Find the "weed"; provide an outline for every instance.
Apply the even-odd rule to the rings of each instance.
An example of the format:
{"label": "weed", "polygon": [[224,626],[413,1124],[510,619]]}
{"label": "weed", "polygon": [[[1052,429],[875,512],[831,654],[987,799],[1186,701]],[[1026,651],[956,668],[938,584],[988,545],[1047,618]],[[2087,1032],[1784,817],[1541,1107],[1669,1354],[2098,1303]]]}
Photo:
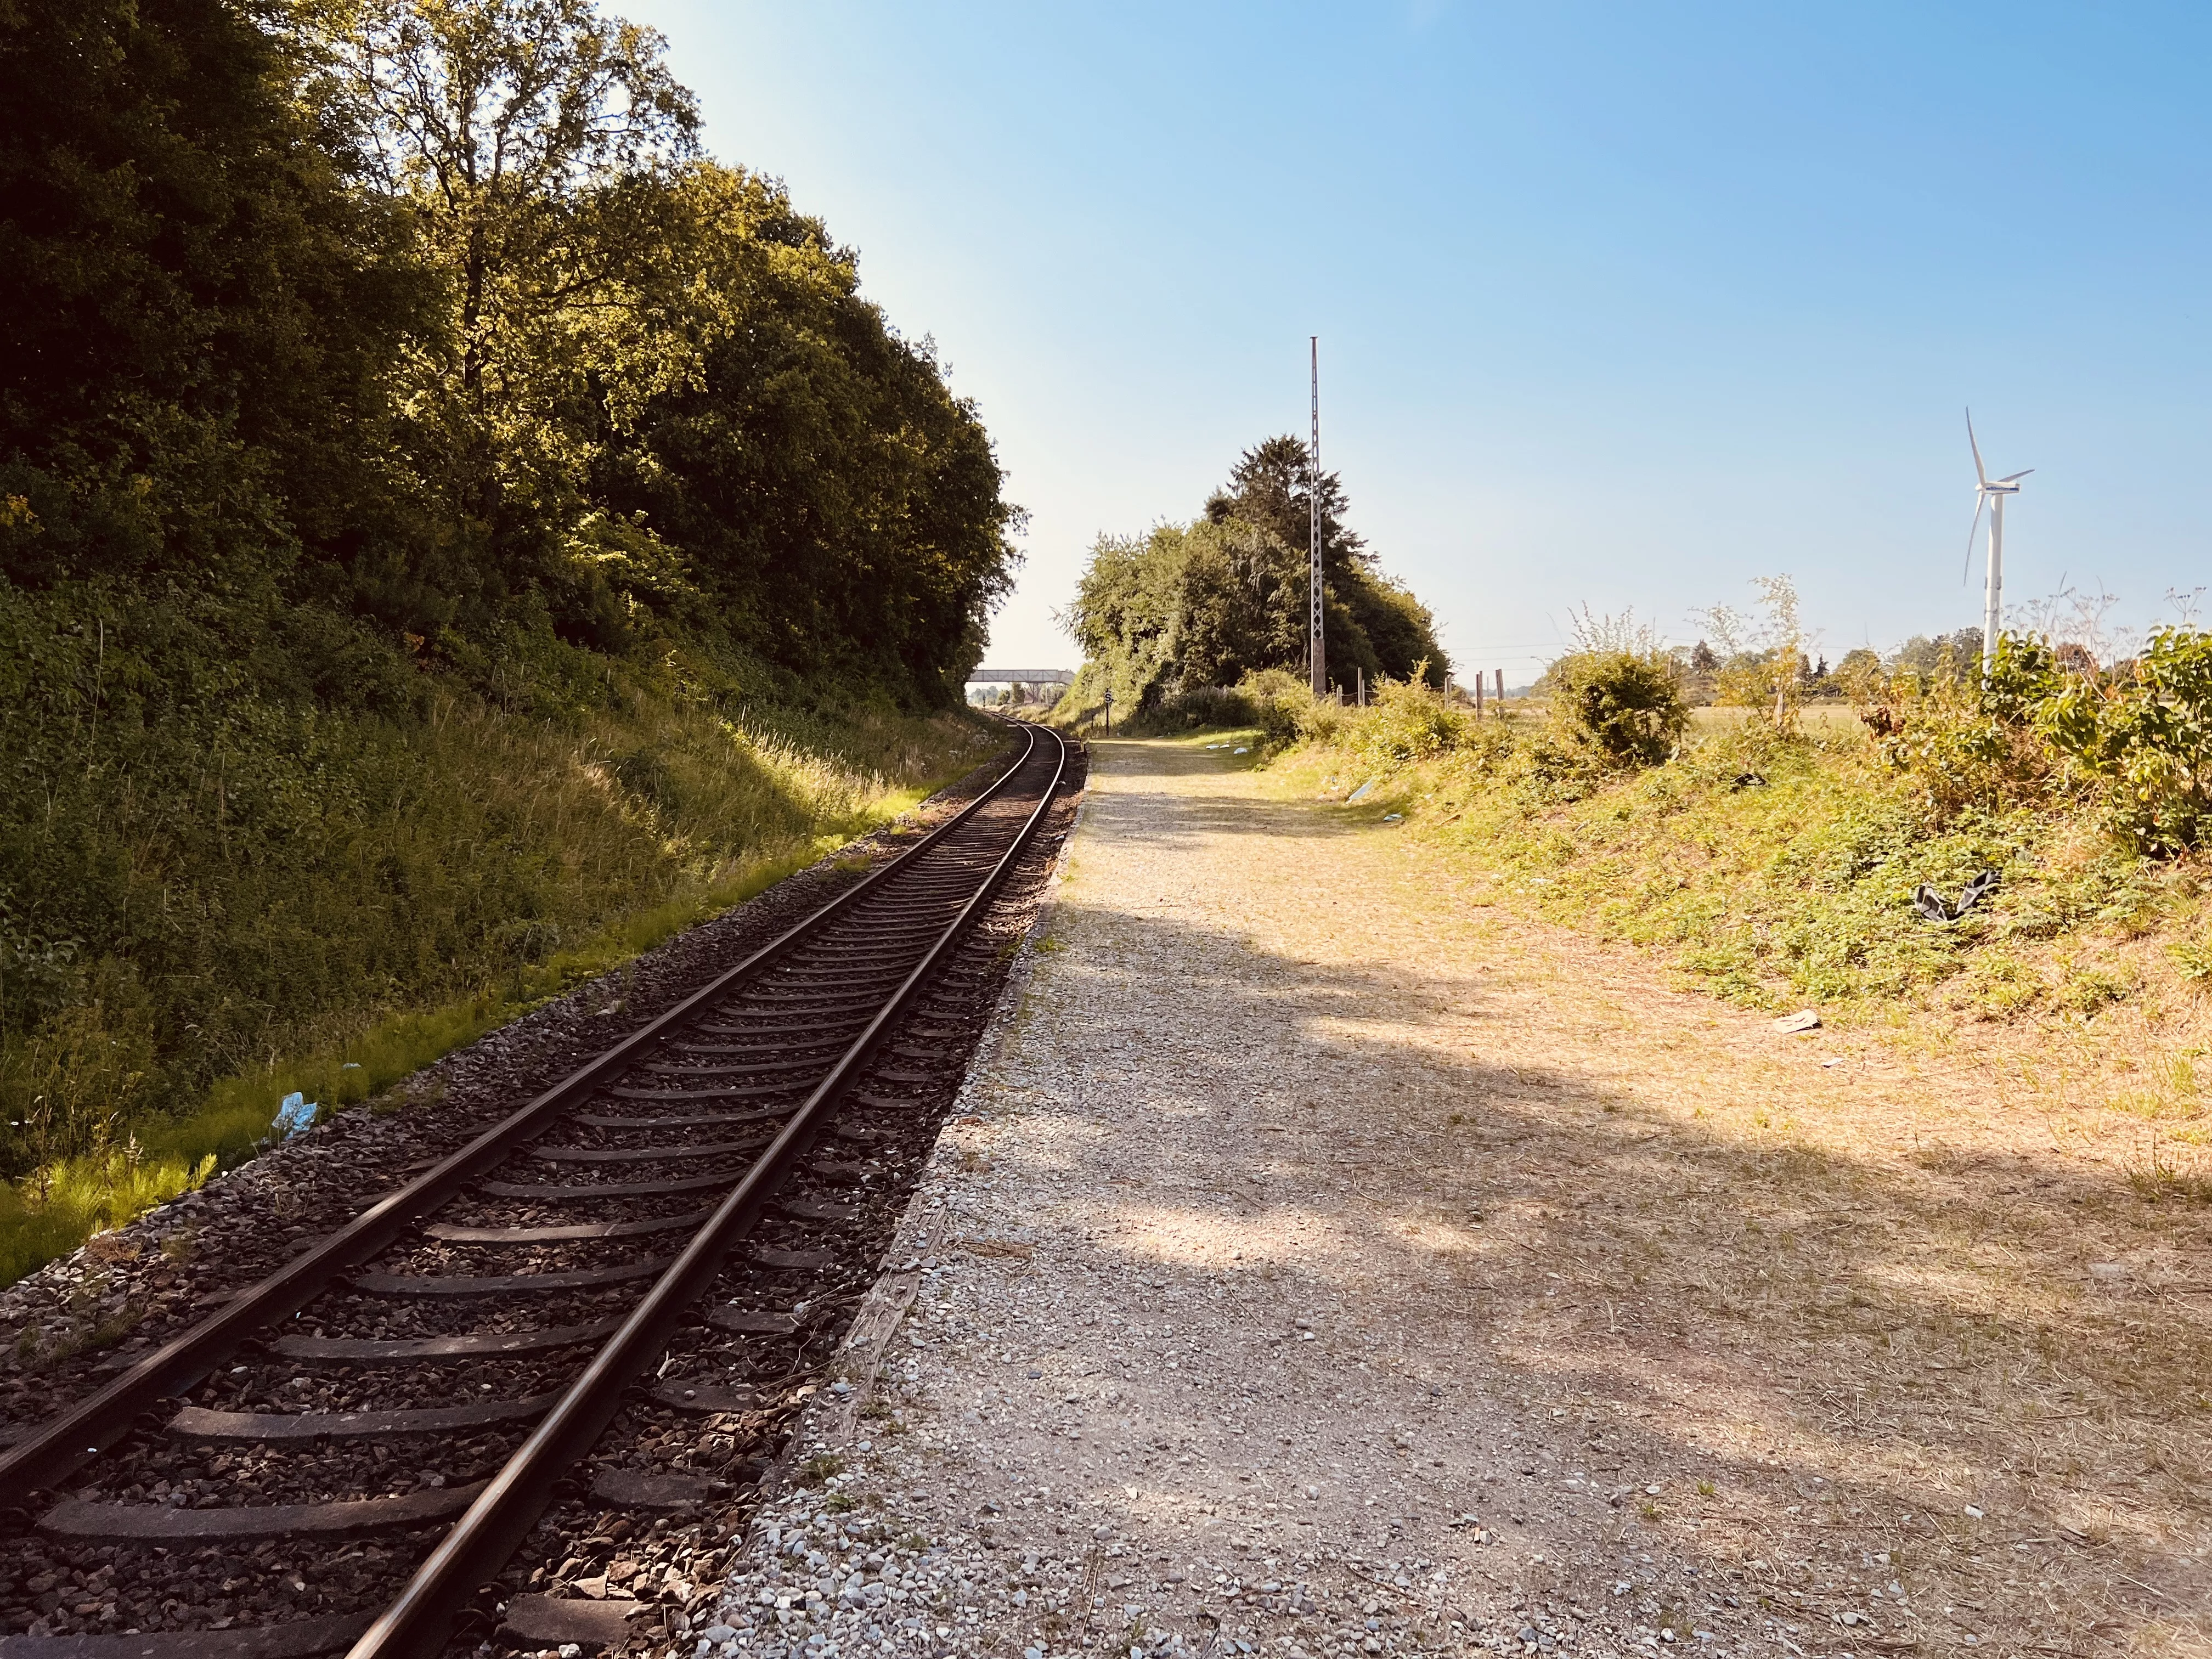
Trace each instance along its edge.
{"label": "weed", "polygon": [[845,1469],[845,1460],[838,1454],[825,1452],[816,1455],[801,1465],[798,1472],[802,1481],[808,1485],[820,1485]]}
{"label": "weed", "polygon": [[2124,1172],[2130,1188],[2146,1203],[2155,1204],[2169,1201],[2212,1203],[2212,1169],[2201,1165],[2185,1170],[2178,1166],[2154,1143],[2144,1159],[2124,1166]]}
{"label": "weed", "polygon": [[2057,995],[2059,1005],[2071,1011],[2089,1017],[2125,999],[2130,987],[2116,975],[2102,969],[2091,969],[2075,971],[2068,975]]}
{"label": "weed", "polygon": [[2197,936],[2167,945],[2167,953],[2185,979],[2193,983],[2201,983],[2212,979],[2212,938]]}
{"label": "weed", "polygon": [[850,1494],[841,1492],[830,1495],[824,1502],[823,1507],[828,1512],[841,1513],[848,1511],[857,1507],[857,1501]]}

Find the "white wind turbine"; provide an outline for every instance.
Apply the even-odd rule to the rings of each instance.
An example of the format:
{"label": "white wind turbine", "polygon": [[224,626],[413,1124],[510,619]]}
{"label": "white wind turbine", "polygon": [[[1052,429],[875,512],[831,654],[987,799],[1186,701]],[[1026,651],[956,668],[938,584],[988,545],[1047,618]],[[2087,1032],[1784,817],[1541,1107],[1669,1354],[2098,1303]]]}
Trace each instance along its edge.
{"label": "white wind turbine", "polygon": [[1970,526],[1966,556],[1970,563],[1973,541],[1984,505],[1990,507],[1990,526],[1985,592],[1984,666],[1984,677],[1992,672],[2000,630],[2004,507],[2007,498],[2020,492],[2019,480],[2033,472],[2033,467],[1994,481],[1987,476],[1974,434],[1969,410],[1966,415],[1966,424],[1978,478],[1978,495],[1974,519]]}

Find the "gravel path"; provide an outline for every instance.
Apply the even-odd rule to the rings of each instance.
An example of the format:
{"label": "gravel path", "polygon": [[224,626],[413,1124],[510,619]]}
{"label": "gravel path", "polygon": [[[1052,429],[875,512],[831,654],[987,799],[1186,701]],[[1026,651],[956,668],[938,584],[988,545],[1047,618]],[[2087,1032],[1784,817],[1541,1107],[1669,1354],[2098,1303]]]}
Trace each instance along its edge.
{"label": "gravel path", "polygon": [[1373,896],[1363,863],[1332,844],[1308,871],[1286,861],[1298,848],[1254,839],[1254,802],[1217,796],[1219,760],[1201,751],[1103,749],[1069,875],[1032,966],[891,1255],[923,1263],[916,1297],[857,1414],[826,1400],[800,1438],[848,1469],[787,1494],[735,1588],[727,1627],[757,1651],[793,1642],[857,1652],[877,1630],[899,1650],[1376,1653],[1482,1646],[1599,1653],[1679,1638],[1727,1653],[1753,1617],[1740,1584],[1639,1541],[1621,1506],[1662,1474],[1587,1447],[1499,1366],[1461,1291],[1471,1251],[1449,1227],[1408,1221],[1426,1203],[1471,1223],[1463,1194],[1403,1121],[1444,1098],[1431,1057],[1376,1041],[1455,990],[1352,978],[1313,959]]}
{"label": "gravel path", "polygon": [[[1422,855],[1348,812],[1281,802],[1233,756],[1188,745],[1101,744],[1068,869],[944,1137],[835,1387],[803,1420],[786,1490],[756,1528],[727,1604],[698,1651],[819,1659],[872,1654],[1371,1655],[1420,1651],[1805,1653],[2203,1651],[2208,1534],[2196,1510],[2124,1505],[2027,1482],[2054,1430],[2026,1426],[2026,1453],[1992,1429],[2033,1368],[1996,1351],[1940,1227],[1972,1221],[1980,1243],[2014,1251],[1953,1170],[1911,1164],[1903,1127],[1864,1116],[1893,1088],[1903,1118],[1931,1109],[1925,1080],[1869,1038],[1780,1039],[1768,1021],[1662,988],[1641,963],[1448,897]],[[2118,1198],[2082,1186],[2053,1219],[2087,1258],[2132,1249]],[[2186,1489],[2204,1436],[2167,1447],[2106,1406],[2107,1438],[2082,1456],[2160,1465]],[[2176,1324],[2141,1304],[2124,1311],[2134,1342],[2202,1343],[2182,1285]],[[1840,1124],[1833,1145],[1768,1111]]]}

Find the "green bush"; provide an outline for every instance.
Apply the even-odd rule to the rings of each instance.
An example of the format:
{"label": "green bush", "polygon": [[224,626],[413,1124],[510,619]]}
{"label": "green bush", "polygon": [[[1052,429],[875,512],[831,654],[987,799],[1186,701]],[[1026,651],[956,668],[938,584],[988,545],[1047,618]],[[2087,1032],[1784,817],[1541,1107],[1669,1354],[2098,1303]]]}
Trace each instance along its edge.
{"label": "green bush", "polygon": [[1206,727],[1247,726],[1255,723],[1255,709],[1249,700],[1236,689],[1199,685],[1164,696],[1152,705],[1140,707],[1122,729],[1131,735],[1176,735]]}
{"label": "green bush", "polygon": [[2102,786],[2109,824],[2144,852],[2169,855],[2202,846],[2212,812],[2212,636],[2187,627],[2158,630],[2135,660],[2103,677],[2068,677],[2037,700],[2032,713],[2037,730],[2066,756],[2073,774]]}
{"label": "green bush", "polygon": [[1551,735],[1559,757],[1610,770],[1631,769],[1664,763],[1680,742],[1689,716],[1675,662],[1660,651],[1596,650],[1573,653],[1555,661],[1549,669]]}
{"label": "green bush", "polygon": [[2106,671],[2066,669],[2046,643],[2011,635],[2002,636],[1988,673],[1945,652],[1931,672],[1901,671],[1861,690],[1860,716],[1876,734],[1883,760],[1909,780],[1931,824],[1941,827],[1964,813],[2055,804],[2071,793],[2094,792],[2108,827],[2141,854],[2170,857],[2203,846],[2212,826],[2212,636],[2187,627],[2155,632],[2137,658]]}
{"label": "green bush", "polygon": [[1373,704],[1348,729],[1350,746],[1376,771],[1389,771],[1461,747],[1475,724],[1472,710],[1458,708],[1418,675],[1410,682],[1383,682],[1375,688]]}
{"label": "green bush", "polygon": [[2048,798],[2058,761],[2039,728],[2039,712],[2064,680],[2047,646],[2006,635],[1986,678],[1976,660],[1960,661],[1946,646],[1930,672],[1902,669],[1886,678],[1869,678],[1859,688],[1860,718],[1874,732],[1883,762],[1906,779],[1930,827],[1942,828],[1967,811],[2032,805]]}
{"label": "green bush", "polygon": [[1345,712],[1333,699],[1315,699],[1304,678],[1282,669],[1268,669],[1245,675],[1237,690],[1251,712],[1251,721],[1261,728],[1267,746],[1278,749],[1304,740],[1328,741],[1342,728]]}

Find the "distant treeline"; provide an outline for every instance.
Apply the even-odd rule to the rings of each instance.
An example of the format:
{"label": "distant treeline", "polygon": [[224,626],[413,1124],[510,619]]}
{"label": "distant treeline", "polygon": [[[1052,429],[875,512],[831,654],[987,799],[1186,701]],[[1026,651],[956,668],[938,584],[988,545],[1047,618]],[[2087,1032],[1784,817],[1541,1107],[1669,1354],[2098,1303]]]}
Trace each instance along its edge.
{"label": "distant treeline", "polygon": [[1010,563],[1000,472],[974,410],[950,392],[929,344],[905,342],[859,293],[855,259],[772,182],[700,155],[695,102],[664,66],[659,38],[568,0],[17,0],[0,27],[0,575],[21,590],[94,580],[217,593],[235,607],[307,605],[401,636],[422,664],[511,682],[544,642],[618,652],[673,629],[793,684],[834,682],[914,707],[953,699]]}
{"label": "distant treeline", "polygon": [[[1119,707],[1133,715],[1268,670],[1308,671],[1312,473],[1307,448],[1295,438],[1279,435],[1244,452],[1195,522],[1160,526],[1144,538],[1103,535],[1095,544],[1066,623],[1089,659],[1082,680],[1070,695],[1079,702],[1112,691]],[[1344,524],[1346,498],[1337,474],[1325,473],[1319,479],[1320,536],[1324,577],[1324,637],[1328,678],[1348,691],[1358,684],[1421,678],[1434,687],[1444,685],[1450,665],[1436,638],[1432,616],[1411,592],[1383,573],[1362,539]]]}

